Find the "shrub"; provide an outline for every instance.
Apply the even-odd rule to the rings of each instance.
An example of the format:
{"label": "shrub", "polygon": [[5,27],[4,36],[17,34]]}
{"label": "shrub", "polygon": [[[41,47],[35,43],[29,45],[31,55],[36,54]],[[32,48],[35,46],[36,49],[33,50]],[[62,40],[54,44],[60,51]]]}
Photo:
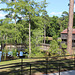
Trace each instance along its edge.
{"label": "shrub", "polygon": [[66,51],[67,45],[64,43],[61,44],[62,50],[62,56],[64,54],[65,55],[67,51],[67,49]]}
{"label": "shrub", "polygon": [[17,50],[16,49],[12,49],[12,55],[15,59],[17,56]]}
{"label": "shrub", "polygon": [[59,49],[59,46],[57,41],[53,40],[52,40],[50,44],[50,50],[49,51],[51,56],[55,55],[59,55],[61,51],[61,49]]}

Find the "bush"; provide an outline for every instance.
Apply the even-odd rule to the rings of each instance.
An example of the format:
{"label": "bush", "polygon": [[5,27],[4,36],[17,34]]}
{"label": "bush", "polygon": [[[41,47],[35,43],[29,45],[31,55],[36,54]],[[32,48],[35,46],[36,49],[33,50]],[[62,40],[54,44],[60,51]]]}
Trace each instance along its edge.
{"label": "bush", "polygon": [[5,61],[7,58],[7,57],[9,50],[7,49],[3,49],[2,51],[4,59]]}
{"label": "bush", "polygon": [[35,54],[34,55],[32,52],[31,57],[44,57],[44,54],[40,52],[39,52]]}
{"label": "bush", "polygon": [[32,48],[32,52],[30,57],[44,57],[44,53],[41,53],[43,52],[39,49],[41,48],[37,46]]}
{"label": "bush", "polygon": [[12,55],[15,59],[17,56],[17,50],[16,49],[12,49]]}
{"label": "bush", "polygon": [[53,40],[52,40],[50,44],[50,50],[49,51],[51,56],[55,55],[59,55],[61,51],[61,49],[59,49],[59,46],[57,41]]}
{"label": "bush", "polygon": [[61,44],[62,50],[62,54],[65,55],[67,51],[67,49],[66,51],[67,45],[64,43]]}

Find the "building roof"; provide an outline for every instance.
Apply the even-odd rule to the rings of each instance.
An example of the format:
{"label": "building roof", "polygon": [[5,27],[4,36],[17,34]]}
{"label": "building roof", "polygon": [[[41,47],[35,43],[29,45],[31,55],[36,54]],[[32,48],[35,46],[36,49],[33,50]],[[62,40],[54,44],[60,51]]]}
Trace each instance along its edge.
{"label": "building roof", "polygon": [[[67,33],[67,29],[64,30],[60,33],[65,34]],[[73,29],[72,34],[75,34],[75,29]]]}

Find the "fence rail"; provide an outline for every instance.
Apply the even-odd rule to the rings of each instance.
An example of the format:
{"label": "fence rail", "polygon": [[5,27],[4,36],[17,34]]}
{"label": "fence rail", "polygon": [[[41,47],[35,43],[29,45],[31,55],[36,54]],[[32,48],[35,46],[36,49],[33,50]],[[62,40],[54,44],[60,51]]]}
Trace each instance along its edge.
{"label": "fence rail", "polygon": [[[32,60],[37,59],[43,59],[45,60],[40,60],[33,62],[26,62],[22,61],[26,58],[21,58],[21,62],[19,63],[15,63],[4,65],[0,65],[0,70],[7,69],[11,69],[9,68],[13,69],[14,67],[14,70],[6,72],[5,73],[7,75],[9,75],[9,73],[16,73],[16,72],[18,73],[15,75],[19,75],[17,74],[21,75],[31,75],[36,72],[38,72],[36,71],[42,72],[43,70],[44,74],[49,75],[47,74],[54,71],[55,72],[59,72],[59,75],[60,75],[60,72],[66,70],[64,69],[69,70],[74,70],[75,68],[75,55],[65,55],[67,56],[63,56],[51,57],[45,57],[31,58],[27,58],[30,59],[34,59]],[[4,74],[4,72],[0,72],[1,75]]]}

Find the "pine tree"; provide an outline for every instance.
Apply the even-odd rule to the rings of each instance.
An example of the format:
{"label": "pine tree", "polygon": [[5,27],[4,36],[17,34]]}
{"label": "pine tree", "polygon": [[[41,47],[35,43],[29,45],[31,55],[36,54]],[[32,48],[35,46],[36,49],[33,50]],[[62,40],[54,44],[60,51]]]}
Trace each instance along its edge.
{"label": "pine tree", "polygon": [[69,21],[68,28],[68,32],[67,45],[67,50],[69,54],[72,54],[72,31],[73,23],[73,19],[74,7],[74,0],[70,0],[70,1],[69,14]]}

